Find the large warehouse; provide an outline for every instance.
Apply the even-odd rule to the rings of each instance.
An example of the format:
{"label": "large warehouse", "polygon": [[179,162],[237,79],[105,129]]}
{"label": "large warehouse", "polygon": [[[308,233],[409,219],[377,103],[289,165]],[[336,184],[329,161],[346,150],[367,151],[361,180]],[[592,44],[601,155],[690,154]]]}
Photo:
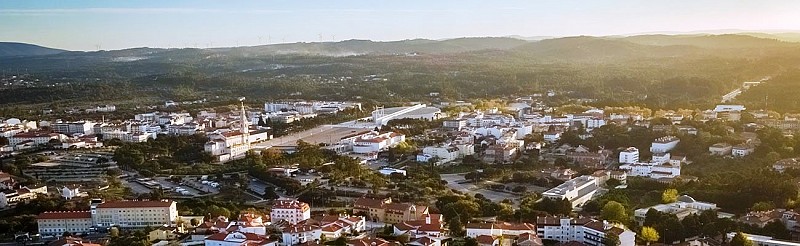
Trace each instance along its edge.
{"label": "large warehouse", "polygon": [[443,116],[440,109],[433,107],[429,107],[424,104],[417,104],[417,105],[406,107],[380,108],[372,112],[373,122],[377,125],[386,125],[390,120],[397,119],[417,119],[436,120]]}

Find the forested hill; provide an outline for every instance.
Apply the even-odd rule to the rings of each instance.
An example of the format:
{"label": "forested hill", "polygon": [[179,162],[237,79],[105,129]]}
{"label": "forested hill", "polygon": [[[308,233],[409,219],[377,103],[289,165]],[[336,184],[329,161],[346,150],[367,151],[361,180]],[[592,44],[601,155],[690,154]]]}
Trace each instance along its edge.
{"label": "forested hill", "polygon": [[31,44],[10,42],[0,42],[0,57],[25,56],[31,56],[48,55],[61,53],[66,51],[64,50],[49,48]]}
{"label": "forested hill", "polygon": [[[647,35],[628,37],[573,37],[528,41],[511,38],[466,38],[437,41],[420,39],[389,42],[353,40],[339,42],[282,44],[248,47],[205,49],[170,49],[144,48],[91,52],[65,52],[48,56],[8,57],[0,60],[0,70],[11,71],[24,69],[44,81],[75,82],[86,83],[81,87],[46,87],[30,89],[0,90],[0,103],[31,104],[67,100],[71,102],[96,98],[89,96],[96,80],[102,95],[124,95],[106,99],[111,100],[177,100],[224,95],[282,99],[289,98],[338,100],[371,100],[385,102],[432,100],[464,100],[529,94],[553,89],[571,98],[598,99],[598,104],[615,105],[643,105],[658,107],[708,108],[719,102],[720,96],[748,81],[770,76],[784,79],[783,86],[800,88],[800,79],[780,75],[800,70],[800,43],[741,35]],[[147,95],[152,98],[126,98],[125,95]],[[440,99],[426,96],[431,92],[439,92]],[[799,105],[784,110],[800,110]],[[130,90],[148,90],[138,94]]]}

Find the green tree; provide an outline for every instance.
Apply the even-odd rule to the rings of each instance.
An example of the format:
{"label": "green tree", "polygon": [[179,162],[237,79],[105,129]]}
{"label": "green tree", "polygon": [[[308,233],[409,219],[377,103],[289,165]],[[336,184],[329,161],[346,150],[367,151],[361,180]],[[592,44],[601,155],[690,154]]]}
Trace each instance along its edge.
{"label": "green tree", "polygon": [[657,242],[658,241],[660,237],[657,231],[653,228],[648,226],[645,226],[641,228],[640,235],[641,239],[648,245],[653,242]]}
{"label": "green tree", "polygon": [[614,233],[606,233],[604,238],[603,239],[603,245],[606,246],[619,246],[621,243],[619,237],[619,235]]}
{"label": "green tree", "polygon": [[448,221],[448,228],[452,236],[454,236],[459,237],[464,236],[464,232],[463,224],[460,219],[459,216],[454,217]]}
{"label": "green tree", "polygon": [[109,230],[109,236],[113,238],[118,237],[120,232],[118,227],[111,227]]}
{"label": "green tree", "polygon": [[666,189],[662,194],[662,199],[661,197],[662,203],[669,203],[676,202],[678,197],[678,191],[675,189]]}
{"label": "green tree", "polygon": [[786,229],[786,225],[781,221],[780,220],[776,220],[766,224],[762,229],[764,234],[778,239],[782,239],[787,240],[791,239],[790,231]]}
{"label": "green tree", "polygon": [[745,234],[741,232],[737,232],[731,240],[729,245],[732,246],[754,246],[755,244],[750,240],[749,240]]}
{"label": "green tree", "polygon": [[601,214],[602,214],[602,218],[606,220],[624,223],[628,220],[628,216],[625,208],[621,203],[614,201],[609,201],[603,206]]}

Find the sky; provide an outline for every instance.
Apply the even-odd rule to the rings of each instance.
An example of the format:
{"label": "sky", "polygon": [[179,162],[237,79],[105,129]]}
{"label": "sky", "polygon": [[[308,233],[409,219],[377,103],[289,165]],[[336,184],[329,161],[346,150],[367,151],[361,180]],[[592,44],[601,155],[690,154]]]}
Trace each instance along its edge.
{"label": "sky", "polygon": [[261,45],[274,43],[336,41],[355,39],[366,39],[382,41],[422,38],[433,39],[497,36],[569,36],[586,35],[599,36],[644,33],[666,33],[729,29],[779,31],[800,29],[800,0],[605,0],[583,1],[561,0],[400,0],[394,1],[372,0],[329,0],[325,1],[281,0],[250,1],[176,0],[146,0],[126,1],[106,0],[88,1],[38,0],[2,0],[0,4],[0,41],[29,43],[70,50],[105,50],[138,47],[195,47],[199,48]]}

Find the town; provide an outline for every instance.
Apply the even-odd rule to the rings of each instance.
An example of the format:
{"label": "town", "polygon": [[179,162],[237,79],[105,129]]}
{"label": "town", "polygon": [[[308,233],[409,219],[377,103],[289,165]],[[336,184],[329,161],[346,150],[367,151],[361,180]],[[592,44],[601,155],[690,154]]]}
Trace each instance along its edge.
{"label": "town", "polygon": [[[83,245],[105,241],[110,245],[389,245],[398,242],[411,245],[550,245],[554,243],[587,245],[634,245],[638,243],[693,243],[715,245],[744,231],[749,239],[765,245],[796,245],[785,240],[800,238],[794,206],[797,186],[774,179],[800,174],[800,164],[790,146],[795,146],[798,115],[746,109],[743,105],[719,104],[714,109],[665,111],[638,107],[614,107],[596,108],[579,104],[552,105],[552,91],[523,97],[473,102],[436,102],[395,107],[371,106],[356,102],[304,101],[290,100],[265,102],[262,107],[253,107],[242,97],[225,107],[208,108],[189,113],[170,101],[150,112],[138,113],[128,120],[83,119],[72,122],[46,118],[54,112],[43,112],[41,119],[4,119],[2,127],[3,174],[0,207],[16,222],[1,224],[6,239],[23,243],[51,240]],[[733,178],[717,173],[742,165],[763,165],[772,171]],[[720,186],[743,190],[739,178],[759,187],[742,198],[699,187]],[[113,113],[116,106],[106,105],[92,109],[94,113]]]}

